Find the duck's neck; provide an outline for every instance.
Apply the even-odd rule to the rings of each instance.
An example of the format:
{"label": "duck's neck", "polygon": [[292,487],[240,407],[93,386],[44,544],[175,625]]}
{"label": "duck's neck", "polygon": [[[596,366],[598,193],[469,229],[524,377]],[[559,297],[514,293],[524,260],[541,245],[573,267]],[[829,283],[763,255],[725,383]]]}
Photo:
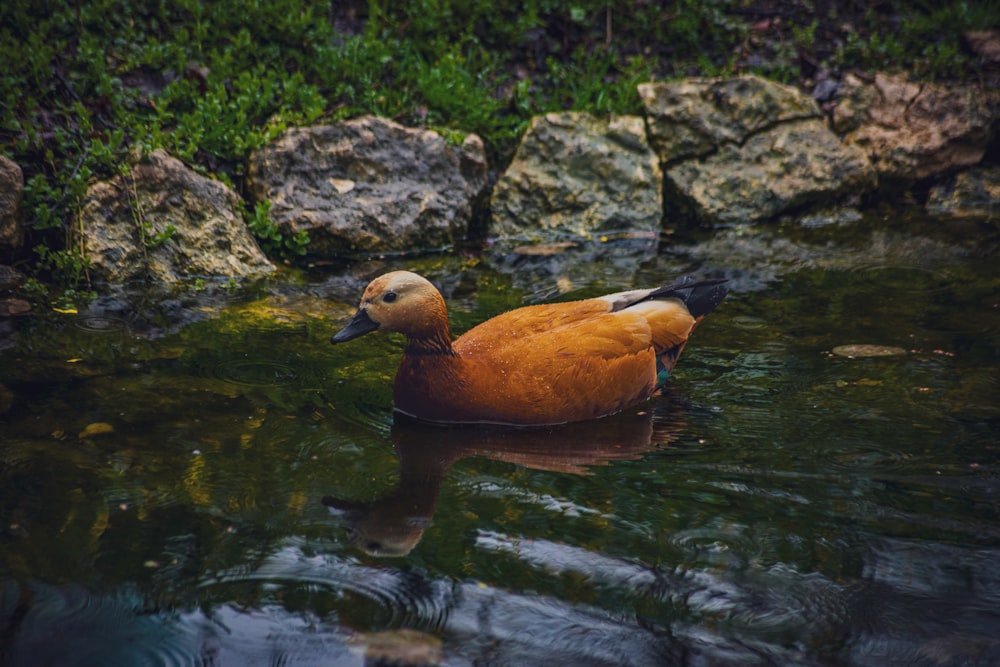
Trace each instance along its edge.
{"label": "duck's neck", "polygon": [[417,337],[412,335],[407,337],[407,343],[404,351],[405,355],[416,356],[441,355],[446,356],[458,356],[452,347],[450,333],[446,325],[443,330],[437,331],[430,335]]}
{"label": "duck's neck", "polygon": [[404,354],[416,356],[457,356],[452,347],[447,309],[444,300],[438,292],[436,290],[428,294],[422,305],[424,317],[418,326],[412,326],[405,330],[407,337],[407,342]]}

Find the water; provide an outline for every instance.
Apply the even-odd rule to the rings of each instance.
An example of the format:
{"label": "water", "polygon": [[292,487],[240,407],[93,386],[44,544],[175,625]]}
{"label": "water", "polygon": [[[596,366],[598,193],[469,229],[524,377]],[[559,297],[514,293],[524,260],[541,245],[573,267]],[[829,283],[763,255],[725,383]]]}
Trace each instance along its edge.
{"label": "water", "polygon": [[[397,664],[745,665],[1000,665],[1000,282],[995,230],[868,219],[847,228],[771,227],[717,231],[692,244],[657,247],[655,239],[616,239],[538,253],[494,248],[478,259],[452,255],[358,263],[346,273],[227,291],[156,295],[135,290],[105,297],[86,314],[43,313],[5,322],[0,363],[0,663],[15,665],[328,665]],[[456,331],[517,305],[659,284],[684,271],[731,277],[733,293],[694,335],[664,395],[618,416],[586,424],[535,430],[430,427],[393,418],[390,387],[402,342],[376,334],[333,348],[328,337],[344,324],[368,277],[396,268],[417,269],[443,287]],[[839,345],[891,345],[899,354],[869,358],[841,356]]]}

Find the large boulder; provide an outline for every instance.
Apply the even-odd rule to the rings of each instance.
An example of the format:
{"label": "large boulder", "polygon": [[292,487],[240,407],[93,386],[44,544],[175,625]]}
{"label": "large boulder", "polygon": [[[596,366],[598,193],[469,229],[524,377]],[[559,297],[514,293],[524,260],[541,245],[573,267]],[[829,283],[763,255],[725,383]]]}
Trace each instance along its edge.
{"label": "large boulder", "polygon": [[824,122],[814,100],[794,88],[752,76],[729,79],[693,79],[672,83],[643,84],[638,87],[646,109],[653,142],[665,167],[665,204],[668,218],[674,216],[709,225],[724,223],[759,222],[801,207],[834,204],[851,199],[875,186],[875,174],[862,149],[843,145]]}
{"label": "large boulder", "polygon": [[787,121],[820,117],[820,111],[813,100],[792,87],[783,85],[752,75],[725,79],[694,78],[670,83],[659,82],[640,84],[637,89],[644,104],[652,144],[664,164],[668,165],[679,160],[701,157],[714,153],[723,144],[742,144],[749,136]]}
{"label": "large boulder", "polygon": [[487,183],[487,164],[482,140],[470,134],[459,147],[451,144],[435,131],[411,129],[387,119],[369,116],[334,125],[290,129],[250,158],[248,189],[254,200],[271,202],[270,217],[284,233],[293,235],[305,230],[310,238],[309,252],[330,256],[346,254],[440,248],[464,239],[477,201]]}
{"label": "large boulder", "polygon": [[241,200],[232,190],[219,182],[199,175],[162,150],[157,150],[135,165],[129,174],[94,184],[87,191],[82,209],[77,242],[82,246],[94,278],[115,282],[146,278],[166,282],[192,277],[258,277],[274,271],[274,267],[262,253],[241,217]]}
{"label": "large boulder", "polygon": [[19,248],[23,241],[23,231],[18,223],[17,214],[24,187],[23,173],[19,165],[0,154],[0,247]]}
{"label": "large boulder", "polygon": [[683,161],[666,170],[668,212],[706,225],[763,222],[790,210],[852,202],[856,195],[872,189],[875,183],[874,173],[868,160],[860,150],[842,145],[821,120],[810,119],[784,123],[751,136],[741,145],[725,142],[709,157]]}
{"label": "large boulder", "polygon": [[496,235],[542,239],[563,235],[586,237],[595,233],[615,231],[658,233],[662,218],[662,175],[657,158],[648,143],[643,118],[633,116],[613,116],[605,120],[586,113],[551,113],[533,118],[509,167],[495,187],[491,200],[492,232]]}
{"label": "large boulder", "polygon": [[838,100],[833,113],[833,129],[844,136],[845,142],[859,147],[869,156],[880,176],[901,180],[916,180],[977,164],[981,161],[1000,117],[1000,92],[972,86],[947,86],[909,81],[905,75],[894,76],[880,73],[870,82],[853,75],[846,75],[838,91]]}

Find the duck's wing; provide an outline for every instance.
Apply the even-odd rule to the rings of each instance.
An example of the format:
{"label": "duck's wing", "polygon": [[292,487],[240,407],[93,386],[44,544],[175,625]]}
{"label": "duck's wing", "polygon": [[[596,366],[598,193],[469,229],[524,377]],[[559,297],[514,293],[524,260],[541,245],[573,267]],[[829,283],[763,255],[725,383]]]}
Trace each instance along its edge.
{"label": "duck's wing", "polygon": [[461,352],[463,346],[473,346],[479,349],[485,344],[506,344],[516,340],[527,339],[588,321],[612,310],[609,304],[600,299],[589,299],[564,303],[532,305],[505,312],[474,327],[454,341],[455,350]]}
{"label": "duck's wing", "polygon": [[633,290],[606,295],[597,298],[608,303],[613,311],[623,310],[647,301],[670,299],[677,299],[683,302],[692,316],[699,319],[719,305],[728,293],[727,279],[696,280],[693,276],[685,275],[677,278],[670,284],[656,288]]}
{"label": "duck's wing", "polygon": [[454,385],[454,402],[478,404],[477,410],[489,414],[489,420],[517,423],[554,423],[587,419],[611,414],[649,397],[666,379],[701,316],[721,301],[720,281],[677,281],[669,286],[648,290],[636,290],[582,301],[526,307],[505,313],[472,329],[453,343],[463,369],[460,383],[449,383],[449,393]]}

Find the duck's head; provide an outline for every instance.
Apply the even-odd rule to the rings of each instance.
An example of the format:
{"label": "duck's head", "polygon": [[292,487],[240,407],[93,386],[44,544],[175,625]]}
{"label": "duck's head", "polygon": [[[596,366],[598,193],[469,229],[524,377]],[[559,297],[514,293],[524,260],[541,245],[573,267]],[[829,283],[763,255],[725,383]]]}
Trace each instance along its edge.
{"label": "duck's head", "polygon": [[436,287],[423,277],[409,271],[396,271],[379,276],[367,286],[356,314],[346,327],[332,337],[331,342],[335,344],[352,340],[376,329],[404,334],[411,338],[431,338],[441,336],[442,330],[447,337],[447,314],[444,301]]}

